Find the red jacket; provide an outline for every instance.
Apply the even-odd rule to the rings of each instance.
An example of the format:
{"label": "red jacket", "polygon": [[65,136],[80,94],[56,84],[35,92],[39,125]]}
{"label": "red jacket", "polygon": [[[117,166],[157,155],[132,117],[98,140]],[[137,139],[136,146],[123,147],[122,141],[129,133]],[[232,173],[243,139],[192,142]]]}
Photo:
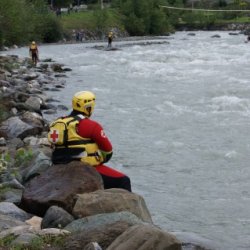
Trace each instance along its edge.
{"label": "red jacket", "polygon": [[[80,121],[76,130],[77,132],[81,137],[88,138],[92,139],[98,146],[104,155],[105,162],[109,160],[111,158],[112,152],[112,145],[105,133],[102,127],[99,123],[88,118],[87,119],[83,119]],[[107,154],[109,155],[107,158]]]}

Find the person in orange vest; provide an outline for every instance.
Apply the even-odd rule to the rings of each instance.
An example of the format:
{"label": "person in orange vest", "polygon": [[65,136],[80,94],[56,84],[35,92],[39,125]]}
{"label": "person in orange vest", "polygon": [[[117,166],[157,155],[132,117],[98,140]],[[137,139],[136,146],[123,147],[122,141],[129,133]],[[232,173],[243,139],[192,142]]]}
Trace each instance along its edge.
{"label": "person in orange vest", "polygon": [[33,64],[36,66],[39,59],[38,58],[38,49],[37,45],[35,41],[32,41],[32,42],[29,48],[29,53],[32,59]]}

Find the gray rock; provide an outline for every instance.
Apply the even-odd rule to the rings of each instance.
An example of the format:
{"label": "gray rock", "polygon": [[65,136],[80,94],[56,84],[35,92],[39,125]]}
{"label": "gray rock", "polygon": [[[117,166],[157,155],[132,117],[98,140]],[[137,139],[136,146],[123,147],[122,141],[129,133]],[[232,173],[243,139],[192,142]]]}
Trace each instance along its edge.
{"label": "gray rock", "polygon": [[26,101],[25,103],[30,106],[33,107],[34,110],[36,110],[40,111],[40,109],[42,101],[41,102],[40,98],[34,96],[30,96]]}
{"label": "gray rock", "polygon": [[7,81],[3,80],[2,81],[0,77],[0,87],[10,87],[10,83]]}
{"label": "gray rock", "polygon": [[128,229],[122,234],[118,237],[115,240],[106,250],[121,250],[134,249],[147,250],[151,249],[156,250],[182,250],[181,242],[177,240],[175,236],[168,233],[152,225],[134,225]]}
{"label": "gray rock", "polygon": [[[80,250],[90,247],[90,249],[97,246],[92,243],[97,242],[98,242],[98,245],[104,249],[105,249],[120,235],[124,232],[132,225],[128,223],[123,221],[117,221],[117,222],[109,224],[104,224],[99,227],[97,227],[90,229],[89,228],[85,229],[83,228],[81,231],[72,233],[66,240],[64,245],[65,249],[69,249]],[[91,242],[92,244],[89,243]]]}
{"label": "gray rock", "polygon": [[44,152],[40,151],[42,152],[38,152],[34,153],[35,157],[34,158],[29,164],[29,166],[24,168],[20,170],[21,180],[22,183],[24,183],[36,176],[39,175],[46,170],[52,165],[51,158],[44,154]]}
{"label": "gray rock", "polygon": [[24,80],[28,81],[36,79],[38,76],[36,73],[32,72],[28,74],[24,74],[23,77]]}
{"label": "gray rock", "polygon": [[25,223],[10,216],[2,214],[0,214],[0,233],[3,230],[11,228],[17,226],[26,225]]}
{"label": "gray rock", "polygon": [[41,226],[43,228],[63,228],[74,220],[74,217],[66,211],[60,207],[56,206],[51,206],[47,211],[44,216],[42,221]]}
{"label": "gray rock", "polygon": [[8,202],[0,202],[0,214],[5,215],[7,215],[18,220],[23,221],[23,222],[31,217],[30,215],[22,210],[12,203]]}
{"label": "gray rock", "polygon": [[96,242],[91,242],[85,246],[83,250],[102,250],[101,246]]}
{"label": "gray rock", "polygon": [[20,119],[24,122],[34,127],[36,127],[43,128],[44,124],[43,118],[42,115],[39,114],[35,112],[31,112],[28,111],[24,112],[21,116],[20,114]]}
{"label": "gray rock", "polygon": [[24,188],[24,187],[19,181],[14,178],[10,180],[11,181],[1,183],[2,188],[3,187],[14,188],[23,190]]}
{"label": "gray rock", "polygon": [[2,146],[6,146],[6,142],[5,138],[1,137],[0,140],[0,144],[1,148]]}
{"label": "gray rock", "polygon": [[98,214],[117,212],[126,211],[130,212],[134,214],[143,221],[150,223],[152,223],[152,219],[143,197],[137,194],[129,192],[123,189],[118,189],[112,188],[114,189],[99,190],[89,193],[79,194],[75,205],[72,212],[74,216],[79,218],[93,215]]}
{"label": "gray rock", "polygon": [[78,232],[84,230],[92,230],[104,227],[107,225],[115,223],[119,221],[121,222],[125,222],[132,226],[132,225],[139,224],[143,223],[143,221],[138,218],[138,217],[131,213],[126,211],[123,211],[124,212],[98,214],[75,220],[66,226],[64,229],[69,231],[72,232]]}
{"label": "gray rock", "polygon": [[5,136],[5,138],[11,139],[17,137],[22,139],[28,136],[29,135],[35,135],[41,133],[42,129],[42,127],[35,127],[28,124],[24,122],[18,117],[11,117],[3,122],[2,123],[0,127],[0,133]]}
{"label": "gray rock", "polygon": [[9,189],[11,190],[6,190],[1,192],[0,200],[2,201],[9,202],[16,204],[20,204],[22,195],[22,190],[20,189]]}
{"label": "gray rock", "polygon": [[221,36],[217,34],[212,36],[210,37],[212,38],[220,38]]}
{"label": "gray rock", "polygon": [[38,240],[41,239],[39,236],[33,233],[31,233],[25,232],[27,233],[20,234],[17,238],[12,241],[10,245],[14,247],[17,246],[20,248],[20,246],[24,247],[30,245],[34,240]]}

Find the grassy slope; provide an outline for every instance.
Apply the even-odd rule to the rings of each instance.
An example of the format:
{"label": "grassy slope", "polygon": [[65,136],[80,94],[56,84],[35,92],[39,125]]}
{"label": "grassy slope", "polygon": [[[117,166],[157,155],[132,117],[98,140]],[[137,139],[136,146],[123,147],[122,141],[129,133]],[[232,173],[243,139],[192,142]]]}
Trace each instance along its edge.
{"label": "grassy slope", "polygon": [[[94,13],[91,9],[90,11],[76,12],[78,13],[71,12],[69,15],[65,14],[62,15],[61,19],[64,30],[81,29],[94,29],[95,27],[95,18],[93,14]],[[110,27],[117,27],[121,29],[122,30],[124,29],[121,18],[120,14],[115,10],[113,9],[109,9],[107,10],[108,14],[108,18],[107,25]]]}

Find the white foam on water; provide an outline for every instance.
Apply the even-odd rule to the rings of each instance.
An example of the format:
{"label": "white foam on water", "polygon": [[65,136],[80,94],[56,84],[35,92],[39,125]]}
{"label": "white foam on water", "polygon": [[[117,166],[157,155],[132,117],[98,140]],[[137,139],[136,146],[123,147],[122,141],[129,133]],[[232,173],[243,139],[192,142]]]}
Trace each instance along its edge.
{"label": "white foam on water", "polygon": [[236,96],[220,96],[212,98],[212,108],[216,111],[245,111],[249,112],[250,110],[250,99],[246,99],[240,98]]}

